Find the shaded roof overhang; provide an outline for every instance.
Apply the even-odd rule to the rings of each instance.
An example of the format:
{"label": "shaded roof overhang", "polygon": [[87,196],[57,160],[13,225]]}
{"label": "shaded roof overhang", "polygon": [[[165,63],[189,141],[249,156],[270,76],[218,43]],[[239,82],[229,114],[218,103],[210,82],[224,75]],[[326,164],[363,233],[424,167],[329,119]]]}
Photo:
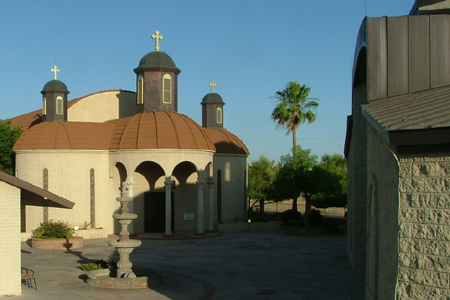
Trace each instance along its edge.
{"label": "shaded roof overhang", "polygon": [[63,198],[20,179],[0,171],[0,180],[8,184],[16,187],[21,190],[21,204],[24,205],[51,207],[71,209],[76,204],[64,198]]}
{"label": "shaded roof overhang", "polygon": [[414,146],[418,149],[431,149],[432,146],[435,150],[450,149],[450,85],[442,87],[385,98],[370,102],[369,104],[362,105],[362,114],[368,122],[383,138],[389,145],[396,146],[398,150],[403,149],[408,146]]}

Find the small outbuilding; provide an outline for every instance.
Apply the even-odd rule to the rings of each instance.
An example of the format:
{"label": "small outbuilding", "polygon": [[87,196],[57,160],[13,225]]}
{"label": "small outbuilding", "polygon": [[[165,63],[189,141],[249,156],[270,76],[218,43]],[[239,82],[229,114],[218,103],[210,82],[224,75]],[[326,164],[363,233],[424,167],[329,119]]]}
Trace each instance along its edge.
{"label": "small outbuilding", "polygon": [[0,221],[0,233],[1,241],[0,245],[1,261],[2,268],[0,270],[0,295],[21,295],[21,228],[24,224],[20,221],[24,219],[25,207],[30,206],[51,207],[69,209],[73,208],[74,203],[22,180],[0,171],[0,186],[1,204],[4,212]]}

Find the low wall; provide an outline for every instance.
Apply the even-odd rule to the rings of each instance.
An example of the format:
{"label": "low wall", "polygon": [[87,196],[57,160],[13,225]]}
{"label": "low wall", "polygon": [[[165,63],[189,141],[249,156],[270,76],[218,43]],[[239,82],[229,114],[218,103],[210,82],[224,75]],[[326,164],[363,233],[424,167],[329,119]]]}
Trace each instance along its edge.
{"label": "low wall", "polygon": [[109,233],[106,229],[88,229],[86,230],[79,230],[74,233],[74,236],[79,236],[84,238],[85,239],[94,239],[107,238]]}
{"label": "low wall", "polygon": [[[89,229],[87,230],[79,230],[74,233],[75,238],[76,237],[82,237],[85,239],[94,239],[107,238],[109,233],[106,229]],[[24,242],[30,240],[32,237],[32,233],[30,232],[21,232],[21,241]]]}
{"label": "low wall", "polygon": [[46,250],[71,250],[82,249],[83,247],[83,238],[81,237],[72,237],[74,238],[64,239],[44,239],[32,238],[31,241],[31,247],[35,249]]}
{"label": "low wall", "polygon": [[221,232],[253,232],[270,231],[279,230],[280,228],[280,222],[276,221],[271,221],[267,222],[260,222],[242,223],[238,223],[218,224],[217,226],[217,230]]}

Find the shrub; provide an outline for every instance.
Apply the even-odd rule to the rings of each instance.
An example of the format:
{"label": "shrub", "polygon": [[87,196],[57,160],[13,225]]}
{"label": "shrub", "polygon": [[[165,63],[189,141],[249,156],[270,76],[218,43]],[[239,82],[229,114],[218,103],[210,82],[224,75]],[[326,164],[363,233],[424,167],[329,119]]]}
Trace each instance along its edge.
{"label": "shrub", "polygon": [[301,220],[301,213],[295,210],[291,209],[290,209],[281,213],[281,217],[284,223],[287,225],[288,221],[291,220]]}
{"label": "shrub", "polygon": [[302,219],[298,220],[289,220],[286,225],[288,226],[295,227],[302,227],[304,226],[303,221]]}
{"label": "shrub", "polygon": [[111,260],[107,261],[103,260],[101,260],[89,263],[80,263],[80,266],[76,267],[79,269],[85,271],[90,271],[102,269],[107,269],[107,268],[111,270],[117,267],[115,262]]}
{"label": "shrub", "polygon": [[308,217],[309,225],[312,227],[321,227],[323,224],[323,217],[320,212],[319,210],[313,209],[312,209]]}
{"label": "shrub", "polygon": [[33,230],[33,237],[42,239],[71,238],[73,237],[73,229],[68,226],[68,224],[60,221],[56,221],[50,220],[51,221],[39,223],[41,224],[37,229]]}
{"label": "shrub", "polygon": [[328,219],[327,221],[326,219],[325,225],[327,234],[339,234],[340,232],[340,226],[341,222],[339,220],[333,219]]}
{"label": "shrub", "polygon": [[250,216],[251,223],[252,222],[267,222],[266,218],[264,214],[256,213],[255,213]]}

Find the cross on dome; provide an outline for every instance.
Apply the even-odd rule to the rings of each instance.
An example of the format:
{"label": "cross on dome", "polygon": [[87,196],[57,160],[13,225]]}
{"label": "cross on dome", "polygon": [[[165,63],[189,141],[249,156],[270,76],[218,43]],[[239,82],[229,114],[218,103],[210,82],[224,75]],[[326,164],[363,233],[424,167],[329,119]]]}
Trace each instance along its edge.
{"label": "cross on dome", "polygon": [[159,40],[162,40],[163,38],[163,36],[158,33],[160,33],[157,29],[154,34],[151,36],[153,40],[154,38],[155,40],[155,50],[158,51],[159,51],[160,47],[159,46]]}
{"label": "cross on dome", "polygon": [[214,81],[213,79],[210,84],[209,82],[209,86],[211,87],[212,91],[212,93],[214,93],[214,89],[217,85]]}
{"label": "cross on dome", "polygon": [[57,72],[61,72],[60,71],[55,64],[53,68],[51,68],[51,70],[54,74],[54,78],[56,81],[57,77]]}

